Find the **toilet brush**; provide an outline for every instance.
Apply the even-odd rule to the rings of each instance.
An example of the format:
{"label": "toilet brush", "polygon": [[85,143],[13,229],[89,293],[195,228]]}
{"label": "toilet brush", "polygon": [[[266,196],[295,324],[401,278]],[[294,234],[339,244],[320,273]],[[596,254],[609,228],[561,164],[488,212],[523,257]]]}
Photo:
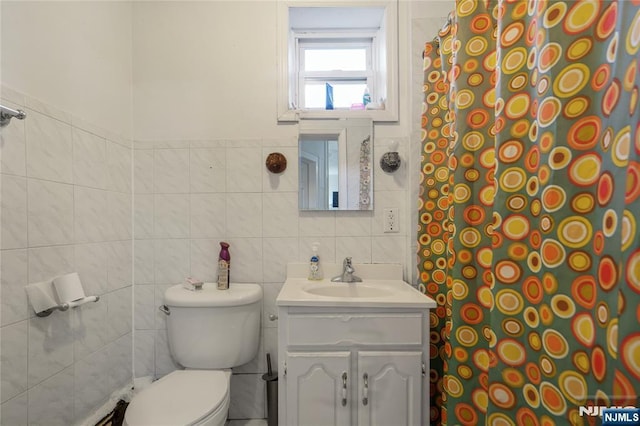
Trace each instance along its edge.
{"label": "toilet brush", "polygon": [[268,426],[278,426],[278,377],[276,372],[275,376],[272,369],[270,352],[266,354],[267,362],[267,368],[268,372],[261,377],[265,380],[267,388],[267,422]]}

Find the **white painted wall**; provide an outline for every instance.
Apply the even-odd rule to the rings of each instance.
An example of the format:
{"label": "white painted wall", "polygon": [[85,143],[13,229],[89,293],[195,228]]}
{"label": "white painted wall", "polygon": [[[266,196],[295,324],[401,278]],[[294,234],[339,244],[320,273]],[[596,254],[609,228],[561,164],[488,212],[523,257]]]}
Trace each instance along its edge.
{"label": "white painted wall", "polygon": [[[208,1],[134,2],[134,139],[143,141],[164,140],[196,140],[263,137],[272,138],[295,135],[298,128],[294,125],[278,124],[276,118],[276,4],[275,0],[252,1]],[[400,50],[400,84],[400,122],[382,125],[377,131],[379,137],[406,137],[409,127],[409,60],[410,28],[407,20],[411,9],[411,2],[401,1],[399,6],[402,19],[406,21],[400,30],[399,44]]]}
{"label": "white painted wall", "polygon": [[[23,121],[13,120],[9,126],[0,130],[2,161],[0,184],[2,190],[0,271],[1,279],[0,350],[1,356],[0,423],[8,425],[45,424],[71,425],[80,422],[108,400],[111,393],[126,386],[132,379],[132,182],[131,115],[131,4],[116,2],[22,2],[1,1],[1,82],[0,97],[2,104],[26,110],[27,118]],[[87,294],[101,296],[100,301],[65,312],[56,312],[45,318],[37,318],[27,301],[24,285],[78,270]]]}
{"label": "white painted wall", "polygon": [[287,136],[293,134],[290,126],[276,126],[276,1],[242,1],[238,2],[210,1],[206,2],[135,2],[134,7],[134,115],[136,140],[173,140],[234,139]]}
{"label": "white painted wall", "polygon": [[118,135],[131,137],[131,107],[132,51],[131,6],[130,2],[106,1],[12,1],[2,0],[2,40],[1,53],[2,83],[26,95],[58,108]]}

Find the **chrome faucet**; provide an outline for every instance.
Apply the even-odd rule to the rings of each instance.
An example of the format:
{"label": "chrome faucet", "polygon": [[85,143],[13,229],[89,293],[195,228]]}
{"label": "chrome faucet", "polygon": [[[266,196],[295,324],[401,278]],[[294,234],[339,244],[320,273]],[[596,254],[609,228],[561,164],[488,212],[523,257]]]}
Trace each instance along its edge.
{"label": "chrome faucet", "polygon": [[352,265],[352,257],[345,257],[343,264],[343,270],[342,274],[335,277],[330,280],[333,282],[343,282],[347,283],[362,282],[362,280],[360,277],[353,275],[355,271]]}

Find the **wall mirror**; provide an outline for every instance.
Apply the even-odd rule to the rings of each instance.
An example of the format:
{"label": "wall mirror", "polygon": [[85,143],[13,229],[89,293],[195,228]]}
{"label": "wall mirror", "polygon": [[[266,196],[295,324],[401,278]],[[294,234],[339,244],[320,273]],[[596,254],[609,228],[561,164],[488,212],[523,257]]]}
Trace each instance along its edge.
{"label": "wall mirror", "polygon": [[300,120],[299,125],[299,210],[373,210],[373,171],[372,167],[373,147],[373,124],[371,119],[361,118],[321,120]]}

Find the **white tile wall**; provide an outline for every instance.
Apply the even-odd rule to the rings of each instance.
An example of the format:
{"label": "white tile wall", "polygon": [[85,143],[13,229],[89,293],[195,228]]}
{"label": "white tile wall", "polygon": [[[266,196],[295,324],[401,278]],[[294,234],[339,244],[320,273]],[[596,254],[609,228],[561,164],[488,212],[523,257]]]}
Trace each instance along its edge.
{"label": "white tile wall", "polygon": [[[220,246],[219,244],[222,239],[191,239],[191,246],[190,256],[191,268],[191,275],[207,282],[214,282],[217,278],[217,255],[214,254],[220,251]],[[234,281],[238,280],[234,273]],[[234,270],[237,269],[234,265]]]}
{"label": "white tile wall", "polygon": [[68,184],[32,179],[28,179],[28,241],[30,247],[69,244],[74,243],[74,186]]}
{"label": "white tile wall", "polygon": [[69,367],[31,388],[28,393],[28,418],[29,424],[40,425],[59,425],[61,426],[73,424],[75,417],[75,398],[69,398],[68,395],[74,395],[74,367]]}
{"label": "white tile wall", "polygon": [[227,236],[232,238],[247,237],[262,237],[262,194],[256,193],[241,192],[239,193],[227,193],[226,212]]}
{"label": "white tile wall", "polygon": [[109,319],[108,312],[107,303],[97,303],[84,306],[83,309],[74,311],[75,319],[75,324],[81,324],[80,326],[76,326],[74,330],[75,335],[74,346],[74,359],[82,359],[93,353],[100,352],[99,349],[103,348],[111,341],[108,329],[105,325],[107,324]]}
{"label": "white tile wall", "polygon": [[114,290],[121,289],[130,285],[132,274],[132,248],[131,241],[127,240],[121,241],[112,241],[106,244],[107,256],[107,266],[108,290]]}
{"label": "white tile wall", "polygon": [[107,202],[106,191],[78,186],[74,188],[74,211],[75,215],[74,220],[76,241],[80,243],[89,242],[97,242],[107,240],[109,229],[107,225]]}
{"label": "white tile wall", "polygon": [[[264,293],[261,343],[257,357],[248,364],[234,369],[230,415],[232,419],[262,418],[265,414],[264,387],[261,376],[266,370],[265,353],[270,352],[277,368],[277,321],[271,321],[268,316],[277,312],[275,300],[284,280],[287,262],[308,261],[313,243],[320,242],[320,258],[327,262],[341,261],[344,256],[352,256],[356,262],[405,262],[408,230],[402,228],[398,234],[382,234],[382,207],[406,208],[405,176],[386,175],[376,166],[375,199],[375,210],[366,212],[298,212],[297,137],[276,140],[150,141],[134,143],[135,281],[135,376],[154,375],[158,378],[178,367],[170,356],[167,343],[165,317],[157,308],[163,301],[164,291],[171,285],[179,283],[188,275],[213,283],[217,278],[217,259],[220,241],[230,242],[232,282],[253,282],[262,285]],[[274,150],[287,156],[288,166],[284,173],[277,175],[269,173],[264,166],[265,157]],[[380,143],[386,148],[388,140]]]}
{"label": "white tile wall", "polygon": [[34,316],[29,320],[28,357],[28,372],[27,376],[29,387],[34,386],[74,363],[73,338],[72,315],[51,315],[46,321]]}
{"label": "white tile wall", "polygon": [[152,285],[136,284],[134,291],[134,319],[136,330],[155,330],[154,320],[155,322],[155,315],[157,307],[155,305],[155,287]]}
{"label": "white tile wall", "polygon": [[264,165],[264,159],[262,158],[261,141],[248,142],[242,141],[240,145],[254,145],[247,147],[240,147],[236,148],[234,144],[229,145],[226,151],[226,164],[227,192],[231,194],[241,192],[261,192],[262,188],[262,172]]}
{"label": "white tile wall", "polygon": [[[19,248],[23,248],[28,246],[27,237],[27,180],[23,177],[9,175],[5,175],[2,180],[1,189],[1,201],[3,217],[1,233],[2,239],[2,249]],[[2,155],[4,159],[8,155]],[[7,143],[11,142],[7,139]]]}
{"label": "white tile wall", "polygon": [[229,414],[229,419],[242,419],[263,418],[265,414],[265,385],[260,374],[234,374],[231,378],[231,388]]}
{"label": "white tile wall", "polygon": [[157,239],[154,243],[155,282],[159,284],[173,284],[180,283],[185,277],[189,275],[190,265],[190,241],[187,239]]}
{"label": "white tile wall", "polygon": [[100,189],[107,189],[107,162],[106,143],[105,139],[83,130],[74,127],[72,130],[73,144],[73,161],[74,183],[88,187]]}
{"label": "white tile wall", "polygon": [[107,353],[103,351],[97,351],[76,362],[74,366],[74,405],[75,413],[78,418],[83,418],[87,416],[107,399],[109,387],[105,386],[96,386],[95,384],[108,382],[110,373],[107,368],[108,362]]}
{"label": "white tile wall", "polygon": [[154,238],[188,238],[190,233],[189,218],[189,194],[156,194],[154,197]]}
{"label": "white tile wall", "polygon": [[28,346],[28,321],[20,321],[2,328],[2,334],[3,343],[2,360],[3,364],[7,365],[11,365],[11,368],[5,368],[2,372],[1,385],[0,394],[1,392],[3,402],[12,398],[28,389],[27,374],[28,364],[27,360]]}
{"label": "white tile wall", "polygon": [[58,182],[73,183],[73,154],[72,129],[70,122],[61,121],[32,109],[27,111],[29,119],[25,121],[26,130],[27,176],[35,178]]}
{"label": "white tile wall", "polygon": [[131,151],[130,147],[121,145],[113,141],[107,140],[106,149],[107,157],[108,185],[107,190],[123,193],[131,193],[132,180],[131,171],[132,164]]}
{"label": "white tile wall", "polygon": [[77,244],[74,251],[77,272],[82,277],[84,289],[86,294],[103,294],[107,292],[108,288],[108,243],[104,242],[99,243]]}
{"label": "white tile wall", "polygon": [[33,248],[29,248],[28,271],[28,282],[37,282],[49,279],[56,276],[72,272],[75,270],[74,246],[70,245],[57,246]]}
{"label": "white tile wall", "polygon": [[[6,126],[0,133],[0,140],[2,148],[2,157],[1,161],[2,173],[9,175],[26,176],[26,142],[25,121],[12,120],[11,126]],[[21,103],[15,103],[3,98],[4,105],[13,108],[19,108]],[[7,90],[3,89],[3,96],[7,96]],[[24,103],[24,98],[21,102]]]}
{"label": "white tile wall", "polygon": [[193,193],[207,193],[226,192],[226,150],[223,148],[194,148],[190,150],[190,191]]}
{"label": "white tile wall", "polygon": [[153,193],[154,167],[154,154],[153,150],[135,150],[134,153],[134,191],[136,194]]}
{"label": "white tile wall", "polygon": [[154,188],[156,193],[189,193],[189,149],[162,149],[154,151]]}
{"label": "white tile wall", "polygon": [[132,197],[130,193],[109,192],[107,194],[108,217],[109,229],[108,235],[110,240],[130,240],[132,236],[131,215],[132,217]]}
{"label": "white tile wall", "polygon": [[153,330],[136,330],[134,333],[135,338],[134,347],[135,358],[134,365],[135,374],[139,377],[151,376],[155,376],[155,337],[156,331],[152,329]]}
{"label": "white tile wall", "polygon": [[28,416],[28,393],[25,392],[1,404],[1,408],[2,422],[8,424],[18,426],[27,426]]}
{"label": "white tile wall", "polygon": [[2,269],[1,282],[1,299],[2,303],[1,310],[1,325],[3,326],[27,319],[29,316],[26,294],[23,287],[28,278],[28,253],[26,249],[18,250],[3,250],[0,252]]}
{"label": "white tile wall", "polygon": [[134,280],[136,284],[154,284],[155,280],[154,267],[154,240],[136,240],[134,244]]}
{"label": "white tile wall", "polygon": [[227,224],[226,219],[226,197],[224,193],[192,193],[190,196],[190,207],[189,211],[190,217],[190,234],[191,238],[221,238],[225,236]]}
{"label": "white tile wall", "polygon": [[[11,105],[26,110],[28,117],[25,121],[12,120],[11,125],[2,129],[2,165],[1,176],[2,199],[1,301],[2,305],[0,354],[1,374],[1,423],[9,425],[43,424],[52,425],[73,425],[107,401],[112,392],[125,386],[132,379],[132,269],[132,150],[128,143],[81,120],[71,121],[70,115],[50,106],[3,88],[2,94],[11,93],[14,101]],[[86,294],[101,296],[100,302],[64,312],[55,312],[47,318],[36,317],[26,297],[25,285],[75,271],[80,275]],[[2,104],[10,104],[10,100],[2,98]]]}

